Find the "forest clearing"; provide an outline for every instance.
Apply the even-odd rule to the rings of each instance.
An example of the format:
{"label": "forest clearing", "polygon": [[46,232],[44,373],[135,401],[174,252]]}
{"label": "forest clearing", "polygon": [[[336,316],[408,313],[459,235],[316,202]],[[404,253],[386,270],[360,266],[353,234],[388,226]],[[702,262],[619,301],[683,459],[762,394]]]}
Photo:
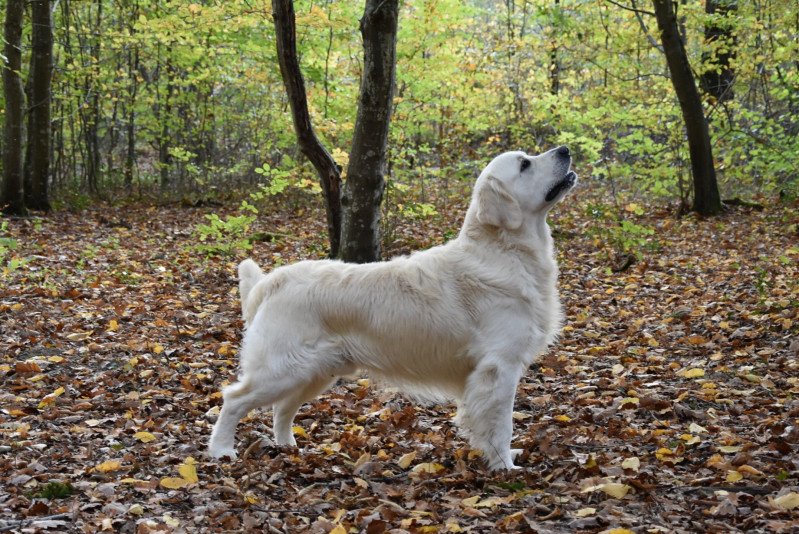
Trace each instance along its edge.
{"label": "forest clearing", "polygon": [[[270,411],[258,411],[240,424],[239,461],[210,461],[204,456],[212,420],[221,403],[218,384],[234,378],[241,324],[233,258],[208,259],[191,248],[192,225],[202,221],[209,208],[101,208],[12,223],[11,236],[20,239],[19,257],[28,258],[25,266],[5,273],[2,314],[3,495],[1,529],[141,532],[270,530],[275,531],[457,532],[464,531],[598,532],[620,527],[634,532],[725,531],[791,532],[796,526],[799,365],[797,206],[770,205],[761,211],[739,207],[716,219],[676,218],[657,208],[633,219],[654,229],[657,248],[619,274],[611,271],[606,238],[593,232],[585,208],[598,199],[590,189],[581,189],[553,215],[566,323],[560,342],[524,378],[516,396],[514,446],[524,449],[516,471],[495,475],[485,472],[452,425],[453,405],[418,406],[399,395],[372,389],[364,379],[341,380],[329,393],[302,408],[294,430],[299,450],[270,447]],[[321,217],[276,209],[258,223],[280,238],[255,244],[252,254],[265,268],[323,253]],[[398,226],[388,254],[431,246],[459,227],[466,196],[450,200],[438,199],[439,216]]]}
{"label": "forest clearing", "polygon": [[[799,530],[799,61],[799,5],[793,0],[466,0],[207,0],[181,3],[157,0],[2,0],[4,40],[2,53],[0,233],[0,532],[233,532],[396,533],[495,532],[638,534],[646,532],[795,532]],[[484,464],[503,455],[473,449],[454,425],[455,403],[418,403],[361,375],[340,379],[282,429],[298,446],[276,446],[271,410],[255,410],[238,425],[236,460],[208,458],[209,437],[223,405],[222,388],[236,380],[244,328],[236,268],[247,257],[267,271],[303,260],[338,259],[347,264],[372,264],[457,239],[479,173],[492,158],[507,151],[524,151],[506,179],[523,184],[536,168],[531,155],[549,151],[570,160],[537,205],[524,196],[522,221],[545,214],[580,175],[578,184],[549,215],[564,319],[559,339],[524,373],[511,411],[516,470],[489,471]],[[515,231],[502,209],[493,219],[477,217],[480,231],[504,240]],[[509,296],[529,303],[544,276]]]}

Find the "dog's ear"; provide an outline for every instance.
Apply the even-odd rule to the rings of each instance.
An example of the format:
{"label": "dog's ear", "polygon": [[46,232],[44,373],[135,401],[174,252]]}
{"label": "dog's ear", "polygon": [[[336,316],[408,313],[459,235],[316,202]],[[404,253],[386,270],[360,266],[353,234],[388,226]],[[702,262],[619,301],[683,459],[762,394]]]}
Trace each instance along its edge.
{"label": "dog's ear", "polygon": [[501,180],[493,176],[489,175],[476,194],[477,208],[477,218],[481,223],[511,230],[516,230],[522,225],[523,217],[519,204],[507,190]]}

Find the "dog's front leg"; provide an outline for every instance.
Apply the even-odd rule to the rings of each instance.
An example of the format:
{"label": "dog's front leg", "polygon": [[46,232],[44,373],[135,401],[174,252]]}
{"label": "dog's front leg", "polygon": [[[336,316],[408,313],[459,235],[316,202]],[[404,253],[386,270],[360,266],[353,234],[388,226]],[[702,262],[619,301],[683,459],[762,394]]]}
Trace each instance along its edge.
{"label": "dog's front leg", "polygon": [[468,378],[465,393],[460,404],[458,421],[468,433],[472,447],[482,450],[490,470],[515,469],[513,459],[520,451],[516,450],[512,451],[510,447],[512,436],[512,414],[516,388],[523,371],[519,366],[509,365],[499,361],[480,363]]}

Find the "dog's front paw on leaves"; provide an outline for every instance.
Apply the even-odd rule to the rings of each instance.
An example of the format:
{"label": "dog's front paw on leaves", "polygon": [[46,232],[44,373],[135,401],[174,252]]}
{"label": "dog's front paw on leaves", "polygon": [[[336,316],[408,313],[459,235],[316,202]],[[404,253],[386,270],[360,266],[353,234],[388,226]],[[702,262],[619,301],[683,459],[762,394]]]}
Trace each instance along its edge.
{"label": "dog's front paw on leaves", "polygon": [[232,460],[236,460],[237,456],[235,449],[231,448],[212,448],[208,450],[208,456],[214,459],[222,459],[226,457]]}

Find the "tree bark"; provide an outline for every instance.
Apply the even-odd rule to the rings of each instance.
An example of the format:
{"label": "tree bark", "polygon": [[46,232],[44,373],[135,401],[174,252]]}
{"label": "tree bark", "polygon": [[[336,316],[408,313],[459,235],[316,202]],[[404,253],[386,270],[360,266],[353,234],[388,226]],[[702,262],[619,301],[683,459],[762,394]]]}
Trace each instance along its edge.
{"label": "tree bark", "polygon": [[676,16],[671,0],[653,0],[656,17],[673,86],[679,102],[687,133],[693,179],[694,199],[693,210],[703,215],[713,215],[719,213],[722,209],[713,160],[709,131],[701,100],[690,66],[685,48],[679,30]]}
{"label": "tree bark", "polygon": [[347,176],[342,197],[342,204],[345,210],[342,226],[341,258],[346,261],[362,263],[380,260],[380,232],[381,204],[385,187],[385,181],[387,145],[395,81],[396,47],[399,5],[397,0],[366,0],[364,14],[360,22],[364,51],[364,66],[361,80],[359,102]]}
{"label": "tree bark", "polygon": [[341,226],[341,173],[340,168],[315,134],[308,109],[307,97],[297,54],[296,43],[295,14],[292,0],[272,0],[273,17],[276,31],[277,52],[282,78],[288,95],[294,126],[301,152],[310,160],[318,174],[325,199],[330,247],[330,257],[338,257],[340,250]]}
{"label": "tree bark", "polygon": [[24,197],[22,168],[24,163],[22,159],[24,136],[23,120],[24,114],[24,91],[20,75],[22,61],[21,49],[22,24],[24,9],[24,0],[6,0],[6,17],[4,29],[6,65],[3,69],[3,82],[5,101],[5,116],[3,150],[3,187],[0,206],[5,213],[16,215],[27,215]]}
{"label": "tree bark", "polygon": [[718,48],[715,54],[703,54],[703,60],[706,69],[700,79],[702,87],[706,93],[711,94],[718,102],[724,102],[732,100],[734,96],[733,87],[735,72],[730,62],[735,58],[736,39],[731,26],[731,17],[737,10],[737,0],[706,0],[705,11],[709,18],[704,31],[706,42],[711,43]]}
{"label": "tree bark", "polygon": [[53,32],[50,0],[32,0],[32,44],[31,99],[29,103],[30,123],[29,139],[30,149],[30,186],[29,207],[46,211],[50,211],[49,193],[51,129],[51,87],[53,64]]}

